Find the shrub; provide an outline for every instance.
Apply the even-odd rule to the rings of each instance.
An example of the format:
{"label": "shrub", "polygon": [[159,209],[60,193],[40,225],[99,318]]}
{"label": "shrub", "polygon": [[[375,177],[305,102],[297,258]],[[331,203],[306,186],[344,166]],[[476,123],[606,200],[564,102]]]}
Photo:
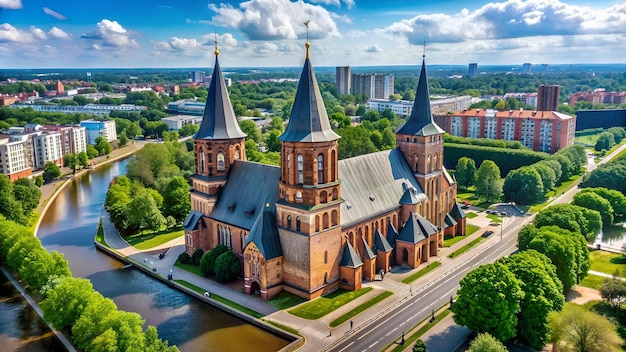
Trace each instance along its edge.
{"label": "shrub", "polygon": [[220,255],[215,262],[215,279],[219,282],[225,282],[232,281],[240,271],[240,265],[239,261],[237,257],[230,249],[228,251]]}
{"label": "shrub", "polygon": [[191,258],[190,263],[194,265],[199,265],[200,260],[202,257],[204,253],[204,251],[200,248],[199,248],[192,254]]}
{"label": "shrub", "polygon": [[203,255],[200,261],[200,269],[205,276],[210,276],[215,275],[215,269],[216,261],[219,256],[229,250],[225,245],[220,244],[208,251]]}
{"label": "shrub", "polygon": [[185,264],[189,263],[191,258],[190,257],[185,251],[178,256],[178,262]]}

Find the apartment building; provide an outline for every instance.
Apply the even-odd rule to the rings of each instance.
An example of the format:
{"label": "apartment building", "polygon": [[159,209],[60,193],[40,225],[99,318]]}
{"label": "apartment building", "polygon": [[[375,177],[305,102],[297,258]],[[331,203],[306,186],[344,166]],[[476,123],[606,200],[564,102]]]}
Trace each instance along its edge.
{"label": "apartment building", "polygon": [[[455,111],[466,109],[472,104],[472,97],[468,95],[464,96],[454,97],[447,97],[439,99],[430,100],[430,106],[433,114],[444,114]],[[406,117],[410,115],[413,107],[413,102],[405,100],[373,99],[368,99],[366,103],[366,110],[375,110],[381,112],[388,108],[391,109],[394,114]]]}
{"label": "apartment building", "polygon": [[117,140],[116,128],[115,121],[111,120],[84,120],[80,122],[80,126],[86,128],[87,143],[92,145],[97,143],[95,141],[97,137],[101,136],[105,137],[108,142],[112,141]]}
{"label": "apartment building", "polygon": [[554,153],[561,149],[573,145],[576,126],[576,117],[552,111],[507,110],[481,109],[467,109],[448,115],[439,115],[435,117],[435,122],[451,135],[474,138],[484,138],[510,140],[518,140],[525,146],[534,150],[550,153]]}
{"label": "apartment building", "polygon": [[43,169],[46,163],[52,162],[59,166],[63,166],[63,145],[61,133],[57,132],[42,132],[33,136],[34,150],[34,169]]}
{"label": "apartment building", "polygon": [[388,99],[390,95],[394,94],[394,76],[390,74],[351,74],[351,94],[361,94],[369,98],[376,99]]}
{"label": "apartment building", "polygon": [[168,129],[171,130],[176,131],[183,127],[183,126],[187,124],[191,124],[200,125],[202,120],[202,116],[177,115],[175,116],[171,116],[166,118],[162,118],[161,121],[166,123],[168,125]]}
{"label": "apartment building", "polygon": [[109,115],[111,111],[140,112],[147,109],[146,107],[132,104],[111,105],[99,104],[87,104],[83,106],[59,105],[46,105],[24,104],[13,104],[9,106],[15,108],[31,108],[36,111],[49,112],[74,113],[82,113],[90,115],[101,116]]}
{"label": "apartment building", "polygon": [[8,137],[0,138],[0,174],[7,175],[12,182],[20,178],[29,177],[32,173],[31,167],[27,164],[26,149],[25,143],[21,141],[13,141]]}
{"label": "apartment building", "polygon": [[338,94],[349,94],[351,89],[351,70],[349,65],[344,67],[336,67],[336,89]]}

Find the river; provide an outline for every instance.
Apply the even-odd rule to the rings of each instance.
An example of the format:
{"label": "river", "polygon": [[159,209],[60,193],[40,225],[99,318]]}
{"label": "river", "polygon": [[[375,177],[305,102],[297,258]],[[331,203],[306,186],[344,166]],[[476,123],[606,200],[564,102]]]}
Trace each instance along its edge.
{"label": "river", "polygon": [[178,346],[181,351],[240,351],[252,348],[257,351],[277,351],[290,342],[185,294],[132,268],[123,269],[122,263],[96,250],[93,244],[93,239],[100,218],[102,206],[109,183],[116,176],[124,174],[128,159],[101,166],[94,170],[79,176],[58,195],[44,215],[37,235],[46,249],[50,251],[55,250],[63,253],[69,264],[74,276],[91,279],[95,289],[114,300],[120,309],[139,313],[149,325],[157,326],[160,337]]}

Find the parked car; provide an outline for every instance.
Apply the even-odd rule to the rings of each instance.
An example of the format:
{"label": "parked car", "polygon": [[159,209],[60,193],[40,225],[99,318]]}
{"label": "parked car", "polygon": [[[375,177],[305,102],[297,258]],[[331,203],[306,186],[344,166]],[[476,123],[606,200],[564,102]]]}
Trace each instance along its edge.
{"label": "parked car", "polygon": [[487,237],[491,236],[493,233],[493,231],[485,231],[482,236],[486,238]]}
{"label": "parked car", "polygon": [[463,209],[469,209],[470,206],[466,204],[465,204],[460,207]]}

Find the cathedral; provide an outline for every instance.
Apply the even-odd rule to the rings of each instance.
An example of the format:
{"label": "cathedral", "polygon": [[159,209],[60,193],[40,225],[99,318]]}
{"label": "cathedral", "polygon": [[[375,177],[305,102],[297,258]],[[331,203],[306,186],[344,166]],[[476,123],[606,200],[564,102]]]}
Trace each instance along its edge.
{"label": "cathedral", "polygon": [[245,140],[232,107],[218,60],[219,50],[215,49],[216,60],[202,121],[194,140],[196,167],[190,192],[192,211],[184,222],[186,251],[189,255],[200,248],[206,251],[221,243],[234,251],[241,261],[245,293],[258,295],[267,300],[284,290],[307,299],[313,299],[339,289],[359,290],[363,282],[373,281],[376,274],[399,264],[414,268],[438,255],[445,234],[456,235],[465,233],[465,215],[456,202],[457,184],[443,166],[443,130],[434,123],[431,111],[425,63],[422,63],[413,110],[407,122],[396,133],[396,148],[338,161],[338,135],[332,130],[309,56],[309,43],[307,39],[305,60],[288,124],[281,137],[281,165],[275,166],[246,161]]}

